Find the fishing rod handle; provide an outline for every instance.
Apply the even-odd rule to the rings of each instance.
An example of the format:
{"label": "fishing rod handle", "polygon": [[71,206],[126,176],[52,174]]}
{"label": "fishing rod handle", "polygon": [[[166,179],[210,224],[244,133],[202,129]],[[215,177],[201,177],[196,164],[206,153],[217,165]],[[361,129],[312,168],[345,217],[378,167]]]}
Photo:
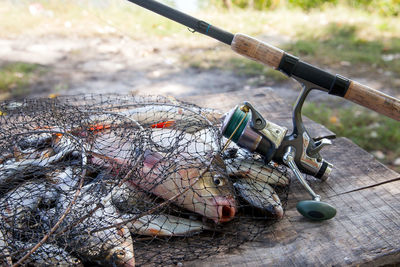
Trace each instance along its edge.
{"label": "fishing rod handle", "polygon": [[343,97],[355,103],[375,111],[398,121],[400,121],[400,100],[390,96],[354,81],[348,79],[339,75],[333,75],[323,70],[301,61],[282,50],[278,48],[246,35],[238,33],[234,35],[231,45],[231,49],[237,53],[255,61],[259,62],[275,69],[282,71],[289,76],[293,76],[312,83],[325,90],[330,94]]}
{"label": "fishing rod handle", "polygon": [[400,121],[400,100],[390,96],[366,86],[354,81],[351,81],[350,85],[344,97],[345,98],[355,103],[375,111],[398,121]]}
{"label": "fishing rod handle", "polygon": [[231,49],[237,53],[255,61],[259,62],[275,69],[278,69],[281,61],[284,54],[284,51],[280,49],[266,43],[260,41],[247,35],[238,33],[239,34],[235,34],[231,44]]}

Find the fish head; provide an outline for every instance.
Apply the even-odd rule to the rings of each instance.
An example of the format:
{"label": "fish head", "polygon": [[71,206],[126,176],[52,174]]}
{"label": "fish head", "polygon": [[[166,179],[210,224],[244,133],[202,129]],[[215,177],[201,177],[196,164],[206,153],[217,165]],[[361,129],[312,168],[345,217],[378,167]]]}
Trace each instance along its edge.
{"label": "fish head", "polygon": [[135,260],[133,252],[133,250],[131,251],[124,246],[120,246],[122,247],[116,247],[111,250],[109,255],[106,259],[114,263],[118,266],[130,267],[134,267],[135,265]]}
{"label": "fish head", "polygon": [[158,153],[146,153],[144,160],[144,166],[141,181],[133,181],[137,186],[165,199],[169,199],[174,198],[174,203],[188,210],[193,211],[213,220],[216,223],[228,222],[235,216],[236,210],[236,204],[233,186],[228,177],[225,164],[220,156],[214,156],[209,167],[205,163],[198,159],[193,157],[187,157],[178,154],[175,160],[166,160]]}
{"label": "fish head", "polygon": [[112,247],[108,252],[106,258],[109,261],[114,263],[118,266],[130,267],[134,267],[135,265],[135,259],[134,254],[133,243],[129,230],[126,226],[120,227],[122,228],[117,229],[117,234],[120,238],[117,239],[124,240],[117,245]]}
{"label": "fish head", "polygon": [[227,222],[233,219],[237,210],[233,186],[226,172],[224,162],[220,156],[215,156],[209,168],[205,171],[197,170],[198,181],[193,183],[191,190],[193,194],[192,201],[194,207],[194,211],[201,214],[210,219],[214,220],[215,223],[220,223]]}

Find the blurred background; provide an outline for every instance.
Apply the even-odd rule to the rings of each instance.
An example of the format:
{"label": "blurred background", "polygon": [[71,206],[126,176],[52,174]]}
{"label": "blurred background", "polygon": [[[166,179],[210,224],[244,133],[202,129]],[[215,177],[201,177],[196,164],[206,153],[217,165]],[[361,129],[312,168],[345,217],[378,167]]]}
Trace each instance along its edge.
{"label": "blurred background", "polygon": [[[293,104],[300,90],[299,85],[278,72],[234,54],[229,47],[205,36],[194,34],[184,27],[123,0],[1,0],[0,8],[0,100],[11,99],[17,100],[28,97],[53,97],[67,94],[100,93],[160,94],[178,96],[247,90],[260,87],[269,87]],[[164,0],[163,2],[226,30],[235,33],[241,32],[258,38],[290,52],[309,62],[334,73],[338,73],[356,80],[400,99],[400,0],[174,0]],[[345,136],[373,154],[379,161],[400,172],[400,123],[331,96],[317,93],[311,95],[303,112],[312,119],[325,125],[340,136]]]}

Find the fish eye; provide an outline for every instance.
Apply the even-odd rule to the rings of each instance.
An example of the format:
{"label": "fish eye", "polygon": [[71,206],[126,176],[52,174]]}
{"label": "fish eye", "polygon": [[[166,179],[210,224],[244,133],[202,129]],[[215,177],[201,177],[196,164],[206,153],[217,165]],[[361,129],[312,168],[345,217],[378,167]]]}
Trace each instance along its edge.
{"label": "fish eye", "polygon": [[115,255],[118,256],[116,257],[120,259],[124,258],[125,254],[126,253],[122,250],[117,250],[115,253]]}
{"label": "fish eye", "polygon": [[221,175],[217,175],[213,177],[213,181],[215,185],[220,186],[218,185],[223,185],[223,177],[219,176]]}

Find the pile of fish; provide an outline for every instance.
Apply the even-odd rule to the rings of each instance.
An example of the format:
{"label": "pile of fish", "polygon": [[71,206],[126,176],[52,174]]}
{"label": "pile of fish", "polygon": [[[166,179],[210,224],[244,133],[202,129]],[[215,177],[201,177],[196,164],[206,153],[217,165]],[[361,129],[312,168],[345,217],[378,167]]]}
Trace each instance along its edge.
{"label": "pile of fish", "polygon": [[215,253],[255,237],[271,221],[282,218],[290,180],[285,168],[271,164],[265,165],[261,158],[232,145],[223,151],[224,140],[219,131],[222,114],[217,111],[166,98],[140,98],[113,96],[83,96],[75,99],[71,98],[27,100],[23,102],[5,102],[0,105],[0,266],[18,264],[36,266],[130,266],[145,264],[167,264]]}

